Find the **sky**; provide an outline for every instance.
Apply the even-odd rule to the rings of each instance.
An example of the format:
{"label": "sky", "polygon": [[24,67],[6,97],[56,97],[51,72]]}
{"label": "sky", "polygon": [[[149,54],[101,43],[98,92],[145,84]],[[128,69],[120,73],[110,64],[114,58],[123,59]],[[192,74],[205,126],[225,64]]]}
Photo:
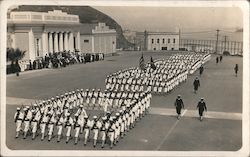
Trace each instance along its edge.
{"label": "sky", "polygon": [[95,6],[94,8],[108,15],[118,22],[122,27],[123,29],[127,29],[137,31],[149,30],[154,31],[174,31],[178,28],[180,28],[182,32],[202,31],[206,31],[219,29],[228,30],[230,31],[236,28],[243,28],[243,20],[242,13],[240,8],[234,7],[201,7],[197,8],[185,7],[180,7],[176,8],[172,7],[121,7],[114,6],[116,7]]}

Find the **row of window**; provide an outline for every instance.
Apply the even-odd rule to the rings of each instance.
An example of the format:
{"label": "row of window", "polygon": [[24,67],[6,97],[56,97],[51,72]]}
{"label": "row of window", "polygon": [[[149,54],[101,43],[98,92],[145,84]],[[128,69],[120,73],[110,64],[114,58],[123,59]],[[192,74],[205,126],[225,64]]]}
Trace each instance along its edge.
{"label": "row of window", "polygon": [[[165,43],[165,39],[163,37],[162,41],[163,45]],[[155,41],[158,43],[160,43],[160,39],[159,38]],[[151,43],[153,44],[155,42],[154,39],[151,39]],[[172,42],[171,41],[169,37],[168,39],[168,43]],[[173,43],[175,43],[175,38],[173,38]]]}

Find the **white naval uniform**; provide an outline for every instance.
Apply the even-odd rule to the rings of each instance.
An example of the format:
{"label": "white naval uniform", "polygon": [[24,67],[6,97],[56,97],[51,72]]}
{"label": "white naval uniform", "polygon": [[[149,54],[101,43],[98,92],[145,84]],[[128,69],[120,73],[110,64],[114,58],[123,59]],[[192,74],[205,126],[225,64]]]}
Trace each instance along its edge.
{"label": "white naval uniform", "polygon": [[61,135],[62,133],[63,126],[64,122],[64,118],[62,116],[58,119],[60,120],[57,122],[57,135]]}
{"label": "white naval uniform", "polygon": [[56,119],[54,115],[53,114],[48,124],[48,135],[52,135],[53,134],[54,124],[56,123]]}
{"label": "white naval uniform", "polygon": [[73,123],[73,119],[70,117],[67,121],[67,116],[64,120],[65,122],[65,126],[67,130],[66,132],[66,136],[69,137],[71,135],[71,131]]}
{"label": "white naval uniform", "polygon": [[18,113],[16,112],[14,116],[14,119],[16,119],[16,132],[19,132],[21,129],[22,121],[24,117],[24,115],[20,110],[19,112],[18,118],[17,115]]}
{"label": "white naval uniform", "polygon": [[37,126],[39,121],[41,117],[40,111],[37,111],[33,120],[31,123],[32,127],[32,133],[35,133],[37,130]]}
{"label": "white naval uniform", "polygon": [[91,122],[90,120],[90,125],[92,129],[93,133],[93,139],[96,140],[97,140],[98,136],[99,128],[101,127],[101,123],[98,121],[95,122],[93,119]]}

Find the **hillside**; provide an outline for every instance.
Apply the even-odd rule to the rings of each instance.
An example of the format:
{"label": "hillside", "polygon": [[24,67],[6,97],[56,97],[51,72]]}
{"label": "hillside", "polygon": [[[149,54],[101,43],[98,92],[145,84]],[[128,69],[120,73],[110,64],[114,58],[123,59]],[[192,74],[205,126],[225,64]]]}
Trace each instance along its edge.
{"label": "hillside", "polygon": [[110,17],[103,13],[91,7],[87,6],[35,6],[31,5],[27,6],[28,5],[24,6],[19,6],[19,8],[15,9],[12,10],[15,11],[28,11],[45,12],[55,10],[61,10],[70,14],[72,14],[79,15],[81,24],[82,23],[85,23],[102,22],[106,23],[109,27],[116,30],[117,32],[117,48],[121,48],[126,49],[133,46],[133,44],[127,41],[123,35],[123,32],[121,26],[114,20]]}

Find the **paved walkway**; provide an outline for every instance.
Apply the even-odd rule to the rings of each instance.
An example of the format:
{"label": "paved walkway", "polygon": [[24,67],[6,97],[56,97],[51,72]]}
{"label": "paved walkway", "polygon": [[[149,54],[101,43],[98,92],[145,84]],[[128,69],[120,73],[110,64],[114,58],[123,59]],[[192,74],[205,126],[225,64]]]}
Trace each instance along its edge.
{"label": "paved walkway", "polygon": [[[221,112],[210,111],[206,112],[204,112],[204,114],[205,118],[220,119],[237,120],[242,120],[242,114],[240,113]],[[176,116],[176,110],[172,108],[159,108],[155,107],[150,109],[150,114],[162,115],[167,116]],[[192,110],[184,109],[183,108],[181,117],[197,117],[198,115],[198,111],[196,110]]]}
{"label": "paved walkway", "polygon": [[[190,75],[187,81],[166,95],[160,96],[153,95],[150,113],[137,123],[135,128],[130,131],[125,138],[121,140],[114,150],[146,150],[181,151],[236,151],[240,149],[242,145],[242,123],[241,119],[242,107],[242,57],[224,57],[223,62],[216,65],[213,57],[209,63],[205,65],[204,75],[200,78],[201,82],[201,86],[197,94],[193,93],[192,83],[197,74]],[[35,100],[39,100],[52,97],[64,92],[78,88],[85,88],[104,87],[104,80],[107,74],[127,67],[138,66],[140,56],[141,52],[135,52],[117,56],[113,56],[104,61],[83,65],[75,65],[61,69],[48,70],[35,73],[28,73],[19,77],[11,76],[7,78],[7,106],[6,117],[7,122],[6,131],[7,145],[10,149],[14,149],[67,150],[101,150],[100,145],[96,148],[92,148],[92,143],[90,143],[84,148],[81,140],[77,146],[73,146],[73,139],[68,145],[63,141],[57,144],[55,138],[49,143],[46,141],[40,141],[40,137],[33,141],[29,138],[25,140],[21,139],[14,139],[15,133],[15,126],[12,118],[15,112],[16,104],[35,102]],[[208,108],[204,121],[200,122],[197,118],[198,114],[195,107],[200,97],[204,97]],[[185,110],[183,110],[181,119],[177,121],[175,109],[173,103],[179,93],[181,94],[185,104]],[[144,59],[149,60],[151,55],[155,59],[167,57],[168,54],[164,53],[147,52]],[[233,67],[238,62],[240,69],[238,78],[234,76]],[[105,150],[109,150],[106,146]]]}

